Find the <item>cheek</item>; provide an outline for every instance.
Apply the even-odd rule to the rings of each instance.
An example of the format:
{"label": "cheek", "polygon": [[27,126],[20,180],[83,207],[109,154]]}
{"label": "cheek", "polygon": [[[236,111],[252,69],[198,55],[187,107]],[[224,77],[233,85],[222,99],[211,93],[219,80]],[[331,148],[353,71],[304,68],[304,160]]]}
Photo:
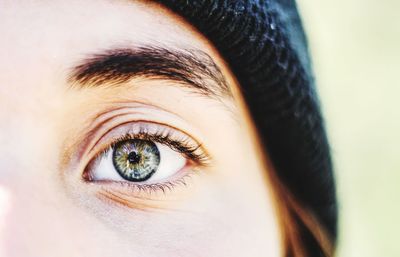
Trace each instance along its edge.
{"label": "cheek", "polygon": [[[144,211],[122,207],[111,203],[106,203],[98,199],[80,199],[82,208],[75,213],[75,221],[81,221],[81,225],[75,225],[81,235],[88,235],[86,247],[90,248],[94,247],[111,252],[126,253],[126,256],[206,256],[212,257],[227,256],[279,256],[280,244],[275,222],[272,211],[268,206],[268,198],[260,195],[255,196],[253,191],[246,188],[234,188],[210,176],[202,176],[197,182],[192,196],[183,202],[179,202],[174,208]],[[87,216],[86,220],[81,218]]]}
{"label": "cheek", "polygon": [[[107,247],[100,241],[98,247],[105,247],[124,252],[131,252],[131,256],[203,256],[206,250],[208,257],[227,256],[258,256],[261,252],[263,256],[279,257],[279,245],[276,241],[275,235],[270,231],[272,226],[266,227],[257,222],[252,222],[249,215],[242,215],[246,212],[240,211],[236,208],[230,208],[226,205],[217,203],[210,203],[208,199],[195,205],[199,208],[203,208],[204,212],[181,213],[161,214],[140,214],[120,215],[116,221],[124,224],[122,228],[115,224],[109,225],[109,230],[99,231],[95,234],[108,237]],[[125,217],[128,219],[121,222],[120,217]],[[248,209],[249,213],[255,209]]]}

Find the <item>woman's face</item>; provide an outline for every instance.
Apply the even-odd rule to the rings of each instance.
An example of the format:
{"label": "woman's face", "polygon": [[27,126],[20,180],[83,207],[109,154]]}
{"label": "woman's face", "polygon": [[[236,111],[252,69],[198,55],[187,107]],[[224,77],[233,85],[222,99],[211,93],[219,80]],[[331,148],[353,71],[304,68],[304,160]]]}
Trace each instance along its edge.
{"label": "woman's face", "polygon": [[0,256],[75,256],[95,257],[124,256],[281,256],[281,245],[275,210],[256,142],[238,93],[238,87],[225,64],[209,42],[180,18],[158,5],[142,1],[107,0],[87,1],[4,1],[0,2]]}

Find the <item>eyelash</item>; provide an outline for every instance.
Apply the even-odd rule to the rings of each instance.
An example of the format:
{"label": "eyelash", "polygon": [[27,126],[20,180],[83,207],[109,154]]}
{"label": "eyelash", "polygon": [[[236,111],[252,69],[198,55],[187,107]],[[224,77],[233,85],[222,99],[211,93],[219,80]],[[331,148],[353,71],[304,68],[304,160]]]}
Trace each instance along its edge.
{"label": "eyelash", "polygon": [[[129,182],[121,181],[116,181],[112,183],[117,185],[123,188],[125,192],[128,192],[128,197],[136,196],[141,193],[144,193],[148,195],[154,193],[162,192],[164,194],[173,190],[177,187],[182,186],[187,186],[187,180],[197,173],[193,171],[177,179],[172,181],[162,182],[150,184],[141,184]],[[110,190],[106,190],[106,192],[110,193]]]}
{"label": "eyelash", "polygon": [[[112,139],[110,143],[97,154],[94,156],[86,167],[82,177],[88,182],[93,182],[90,176],[91,164],[97,160],[106,156],[108,152],[113,150],[116,145],[121,141],[138,139],[147,140],[164,144],[177,152],[184,155],[191,163],[192,168],[206,167],[209,166],[211,159],[199,142],[196,146],[189,137],[181,134],[179,140],[171,129],[157,125],[153,125],[157,127],[155,131],[150,132],[145,126],[140,126],[138,132],[134,133],[126,133],[122,136]],[[140,192],[147,193],[159,192],[160,191],[165,194],[167,191],[171,191],[177,186],[187,186],[186,180],[196,173],[188,171],[186,174],[174,180],[150,184],[140,183],[135,183],[127,181],[111,181],[115,184],[117,184],[128,190],[131,193],[136,193]]]}

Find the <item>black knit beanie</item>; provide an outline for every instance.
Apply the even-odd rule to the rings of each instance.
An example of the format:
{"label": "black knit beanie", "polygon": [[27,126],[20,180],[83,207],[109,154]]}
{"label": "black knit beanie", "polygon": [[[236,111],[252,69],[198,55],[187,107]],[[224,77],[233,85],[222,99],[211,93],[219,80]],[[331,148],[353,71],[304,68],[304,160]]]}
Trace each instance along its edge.
{"label": "black knit beanie", "polygon": [[[281,181],[303,206],[312,212],[334,240],[336,239],[337,215],[336,194],[329,148],[321,115],[311,70],[306,41],[294,0],[160,0],[159,2],[183,17],[209,39],[228,64],[238,80],[244,97],[264,146],[271,159]],[[310,256],[321,256],[319,247],[307,229],[302,228],[301,235]]]}

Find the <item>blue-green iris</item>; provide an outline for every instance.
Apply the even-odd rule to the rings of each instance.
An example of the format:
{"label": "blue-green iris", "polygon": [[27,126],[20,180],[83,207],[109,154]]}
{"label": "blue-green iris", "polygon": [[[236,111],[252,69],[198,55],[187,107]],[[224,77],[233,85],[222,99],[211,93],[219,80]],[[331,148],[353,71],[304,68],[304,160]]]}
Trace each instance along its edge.
{"label": "blue-green iris", "polygon": [[135,182],[139,182],[147,180],[155,173],[160,163],[160,154],[158,149],[154,142],[146,140],[136,139],[130,139],[119,142],[114,148],[113,155],[113,164],[117,171],[124,179]]}

